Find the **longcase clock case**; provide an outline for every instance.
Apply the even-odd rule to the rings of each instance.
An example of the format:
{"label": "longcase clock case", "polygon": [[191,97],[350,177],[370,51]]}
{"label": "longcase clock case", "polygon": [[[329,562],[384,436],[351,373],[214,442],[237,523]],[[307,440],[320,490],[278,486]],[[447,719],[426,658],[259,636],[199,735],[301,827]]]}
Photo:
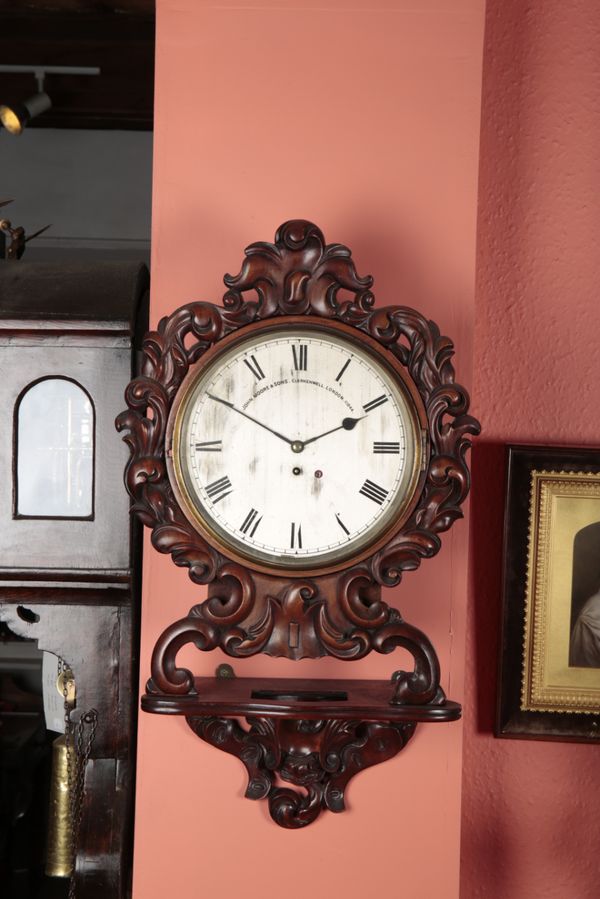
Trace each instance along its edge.
{"label": "longcase clock case", "polygon": [[94,709],[97,723],[85,778],[72,885],[79,899],[122,899],[130,891],[136,712],[140,536],[129,517],[129,499],[122,485],[122,469],[127,453],[114,429],[114,418],[122,406],[124,389],[134,373],[140,334],[147,330],[149,275],[145,265],[129,263],[55,264],[0,261],[0,456],[4,471],[0,483],[0,618],[14,635],[36,641],[39,648],[62,658],[75,677],[76,701],[71,717],[74,728],[87,711]]}

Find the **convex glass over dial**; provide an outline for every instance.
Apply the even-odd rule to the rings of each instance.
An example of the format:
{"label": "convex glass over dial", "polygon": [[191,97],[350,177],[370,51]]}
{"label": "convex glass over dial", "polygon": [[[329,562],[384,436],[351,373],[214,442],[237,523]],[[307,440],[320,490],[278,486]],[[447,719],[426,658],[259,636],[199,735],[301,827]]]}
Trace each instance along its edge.
{"label": "convex glass over dial", "polygon": [[360,343],[337,331],[289,326],[257,331],[220,352],[188,377],[181,400],[174,412],[172,466],[178,498],[196,526],[239,556],[269,567],[306,570],[326,567],[361,553],[403,516],[415,493],[423,460],[421,427],[413,398],[399,375]]}

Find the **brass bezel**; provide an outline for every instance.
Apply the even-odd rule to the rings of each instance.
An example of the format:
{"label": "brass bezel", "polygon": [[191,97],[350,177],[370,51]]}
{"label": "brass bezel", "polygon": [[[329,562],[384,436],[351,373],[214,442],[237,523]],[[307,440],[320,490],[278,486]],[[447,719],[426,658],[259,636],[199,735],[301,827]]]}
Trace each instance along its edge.
{"label": "brass bezel", "polygon": [[[374,554],[406,521],[416,505],[424,483],[429,455],[426,413],[421,396],[411,378],[393,355],[369,336],[336,321],[327,322],[308,316],[287,316],[279,321],[268,320],[251,324],[225,338],[205,352],[200,360],[191,366],[174,399],[167,425],[166,438],[167,469],[174,494],[185,516],[199,533],[224,555],[263,573],[296,577],[326,574],[341,570]],[[199,381],[225,354],[260,335],[294,330],[319,332],[330,339],[333,333],[353,344],[380,366],[396,384],[406,403],[414,439],[414,459],[404,496],[393,509],[394,515],[387,514],[372,536],[361,545],[354,545],[345,552],[331,551],[331,557],[283,557],[280,563],[233,541],[228,533],[214,527],[213,522],[205,518],[187,486],[180,456],[180,437],[189,403]]]}

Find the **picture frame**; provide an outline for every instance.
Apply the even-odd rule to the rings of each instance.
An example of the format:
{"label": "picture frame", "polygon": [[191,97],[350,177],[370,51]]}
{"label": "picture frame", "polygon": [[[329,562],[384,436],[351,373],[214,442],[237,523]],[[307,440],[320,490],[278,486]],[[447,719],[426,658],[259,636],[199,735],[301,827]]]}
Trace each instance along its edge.
{"label": "picture frame", "polygon": [[600,742],[600,449],[521,445],[508,445],[503,554],[502,610],[496,731],[496,737],[587,742]]}

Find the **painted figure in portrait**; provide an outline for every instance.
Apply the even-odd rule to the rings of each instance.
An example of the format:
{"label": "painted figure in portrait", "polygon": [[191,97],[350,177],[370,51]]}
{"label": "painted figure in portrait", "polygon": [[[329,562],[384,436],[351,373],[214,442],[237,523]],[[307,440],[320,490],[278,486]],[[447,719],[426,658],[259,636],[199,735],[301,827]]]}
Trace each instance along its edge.
{"label": "painted figure in portrait", "polygon": [[571,634],[569,650],[569,667],[600,668],[600,521],[585,527],[578,531],[574,539],[572,594],[571,603]]}

